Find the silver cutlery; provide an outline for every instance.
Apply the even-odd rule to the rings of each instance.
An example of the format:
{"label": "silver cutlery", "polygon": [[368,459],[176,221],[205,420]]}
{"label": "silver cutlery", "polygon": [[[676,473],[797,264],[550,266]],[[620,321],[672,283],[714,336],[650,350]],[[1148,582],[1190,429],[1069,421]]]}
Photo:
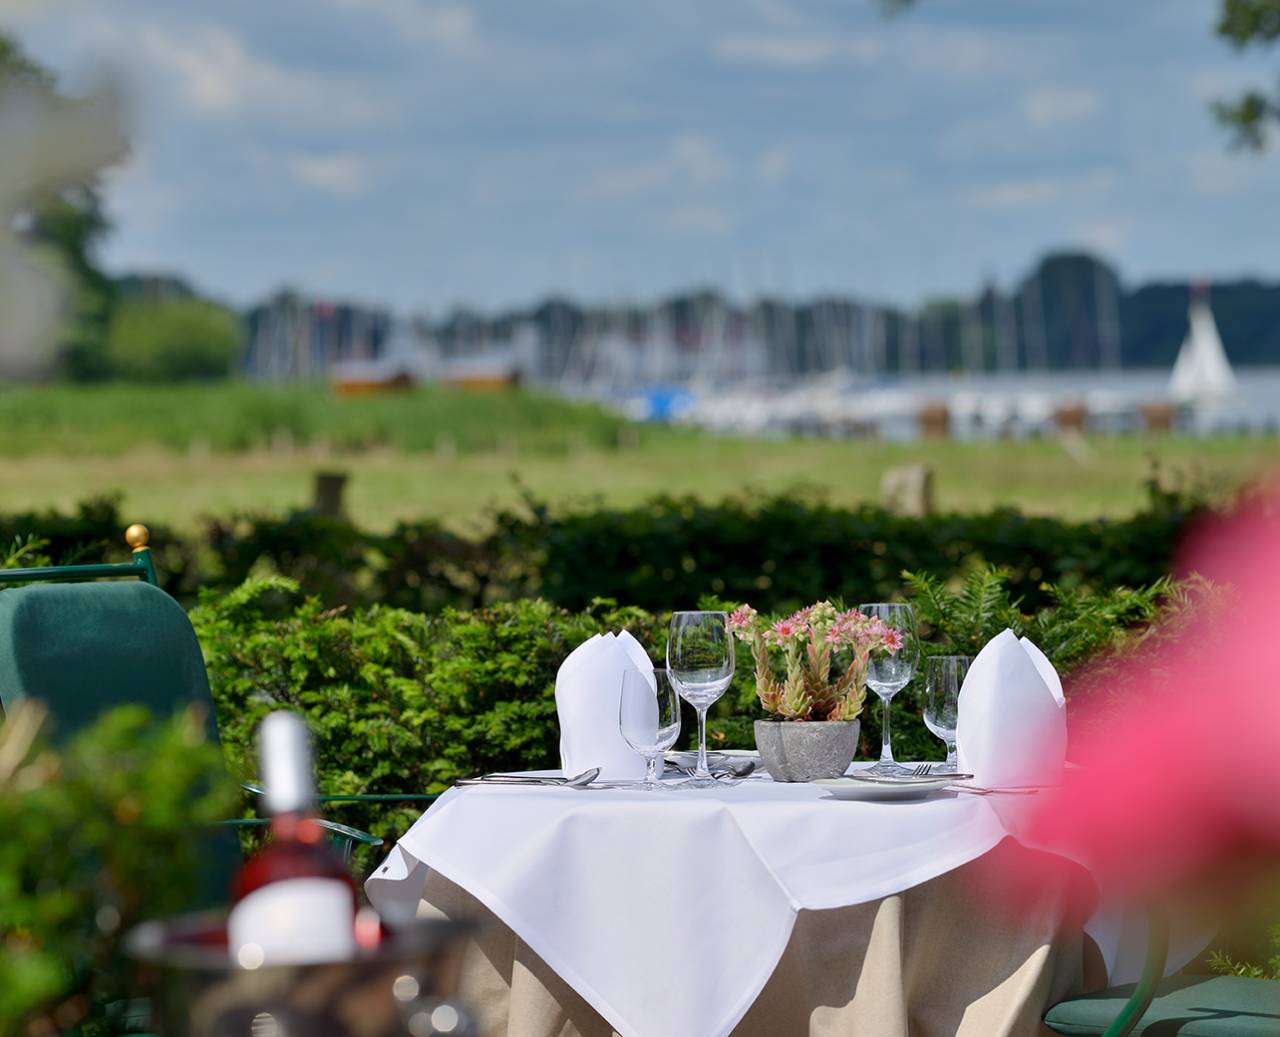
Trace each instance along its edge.
{"label": "silver cutlery", "polygon": [[599,776],[600,768],[592,768],[570,777],[518,775],[495,773],[456,781],[454,786],[499,785],[560,787],[578,790],[585,789]]}
{"label": "silver cutlery", "polygon": [[972,778],[973,774],[958,772],[936,771],[932,769],[934,765],[927,763],[915,765],[910,771],[911,775],[916,777],[949,778],[960,780]]}
{"label": "silver cutlery", "polygon": [[[736,781],[748,777],[756,768],[755,761],[744,761],[740,763],[726,763],[712,768],[712,774],[717,780],[726,781]],[[675,769],[681,774],[691,777],[695,775],[695,768],[679,767]]]}
{"label": "silver cutlery", "polygon": [[[1034,785],[991,787],[985,787],[967,784],[958,784],[951,787],[961,791],[968,791],[977,794],[1032,794],[1047,786]],[[925,763],[917,765],[913,768],[911,773],[915,776],[928,776],[952,778],[960,781],[974,777],[968,774],[934,772],[930,769],[933,765]]]}
{"label": "silver cutlery", "polygon": [[949,791],[964,792],[977,795],[990,795],[994,794],[1009,795],[1032,795],[1038,792],[1038,788],[1019,788],[1015,787],[1003,788],[989,788],[961,784],[948,786]]}

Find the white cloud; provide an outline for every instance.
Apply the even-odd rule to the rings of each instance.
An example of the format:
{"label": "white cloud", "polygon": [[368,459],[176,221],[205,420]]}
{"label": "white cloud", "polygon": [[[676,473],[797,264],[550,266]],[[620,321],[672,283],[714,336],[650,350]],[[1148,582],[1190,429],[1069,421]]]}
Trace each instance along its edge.
{"label": "white cloud", "polygon": [[721,235],[729,233],[735,227],[735,221],[731,213],[722,207],[714,205],[691,205],[678,207],[667,213],[664,223],[668,229],[679,232],[710,235]]}
{"label": "white cloud", "polygon": [[254,114],[327,125],[368,123],[379,116],[376,106],[348,83],[331,76],[289,68],[253,54],[239,37],[223,27],[205,24],[185,28],[181,33],[150,24],[137,34],[135,50],[146,62],[172,77],[185,103],[198,114],[215,118]]}
{"label": "white cloud", "polygon": [[810,26],[813,19],[805,12],[795,8],[783,0],[751,0],[750,7],[760,18],[770,23],[792,28]]}
{"label": "white cloud", "polygon": [[1101,104],[1098,93],[1093,89],[1081,87],[1040,87],[1030,91],[1023,97],[1023,112],[1028,124],[1037,129],[1049,129],[1063,124],[1087,120],[1100,110]]}
{"label": "white cloud", "polygon": [[615,199],[639,196],[660,188],[682,182],[700,186],[708,186],[724,180],[731,171],[731,164],[710,139],[700,133],[684,133],[675,138],[664,152],[653,160],[608,169],[596,175],[589,184],[585,193],[590,198]]}
{"label": "white cloud", "polygon": [[968,194],[969,203],[978,207],[996,209],[1017,209],[1052,203],[1065,198],[1104,194],[1116,184],[1116,174],[1106,171],[1097,171],[1075,176],[1059,176],[1049,175],[1001,181],[979,186]]}
{"label": "white cloud", "polygon": [[1270,188],[1276,183],[1280,165],[1280,154],[1257,155],[1224,150],[1202,150],[1188,157],[1190,186],[1195,194],[1210,197],[1230,197],[1252,193],[1261,188]]}
{"label": "white cloud", "polygon": [[1216,100],[1228,99],[1235,95],[1260,85],[1269,85],[1268,79],[1259,79],[1256,68],[1246,65],[1232,64],[1203,66],[1191,73],[1186,79],[1195,98],[1206,104]]}
{"label": "white cloud", "polygon": [[792,167],[792,157],[789,149],[779,146],[775,146],[761,153],[756,163],[756,175],[764,184],[775,185],[782,182],[789,174]]}
{"label": "white cloud", "polygon": [[713,45],[714,54],[723,61],[791,68],[817,67],[836,61],[846,61],[861,64],[874,62],[881,54],[881,45],[871,37],[827,34],[763,33],[730,33],[717,38]]}
{"label": "white cloud", "polygon": [[994,31],[933,25],[925,27],[913,24],[894,39],[885,52],[885,67],[907,66],[924,81],[977,82],[983,81],[1008,82],[1019,76],[1030,76],[1038,82],[1062,62],[1061,38],[1050,34],[1014,31]]}
{"label": "white cloud", "polygon": [[419,0],[330,0],[331,4],[339,9],[379,18],[392,28],[398,35],[411,41],[434,43],[451,50],[463,50],[477,40],[475,15],[470,7],[461,3],[424,3]]}
{"label": "white cloud", "polygon": [[360,156],[348,153],[336,153],[321,155],[299,155],[288,160],[288,168],[298,182],[308,187],[338,196],[351,196],[363,193],[369,185],[369,167],[367,161]]}
{"label": "white cloud", "polygon": [[1088,246],[1103,253],[1115,253],[1128,243],[1133,227],[1133,220],[1127,217],[1111,217],[1087,221],[1079,225],[1076,232],[1081,241]]}
{"label": "white cloud", "polygon": [[1018,208],[1056,201],[1062,195],[1062,181],[1055,177],[1041,177],[1004,181],[982,186],[971,192],[970,202],[979,207],[1003,209]]}

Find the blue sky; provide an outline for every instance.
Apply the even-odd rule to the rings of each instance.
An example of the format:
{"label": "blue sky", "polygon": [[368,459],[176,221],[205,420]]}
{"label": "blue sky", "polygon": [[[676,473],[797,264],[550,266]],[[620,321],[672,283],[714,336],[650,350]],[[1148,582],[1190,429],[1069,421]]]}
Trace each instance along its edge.
{"label": "blue sky", "polygon": [[1008,286],[1047,248],[1088,247],[1113,258],[1127,283],[1153,278],[1280,276],[1280,146],[1262,158],[1234,153],[1206,111],[1208,99],[1275,79],[1280,53],[1234,53],[1211,33],[1218,0],[922,0],[917,11],[886,21],[873,0],[202,0],[70,0],[17,6],[0,0],[0,23],[74,86],[114,67],[134,96],[135,154],[106,184],[116,229],[103,255],[111,269],[180,270],[206,290],[243,304],[280,286],[437,313],[460,302],[490,308],[524,304],[554,290],[586,299],[647,299],[694,284],[717,284],[739,298],[766,290],[800,296],[830,291],[913,305],[930,295],[971,292],[988,277]]}

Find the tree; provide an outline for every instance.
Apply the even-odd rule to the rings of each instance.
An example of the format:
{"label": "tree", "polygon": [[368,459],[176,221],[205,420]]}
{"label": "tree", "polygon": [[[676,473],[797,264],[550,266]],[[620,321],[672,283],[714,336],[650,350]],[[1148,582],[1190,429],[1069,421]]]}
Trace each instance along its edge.
{"label": "tree", "polygon": [[[1280,0],[1223,0],[1217,28],[1218,34],[1239,49],[1255,44],[1266,46],[1273,44],[1280,36]],[[1269,127],[1280,119],[1280,84],[1271,94],[1257,90],[1249,90],[1234,100],[1214,102],[1213,109],[1217,117],[1234,131],[1236,142],[1243,146],[1259,150],[1265,145]]]}
{"label": "tree", "polygon": [[118,301],[110,324],[105,357],[109,374],[133,381],[165,382],[215,379],[227,376],[241,351],[243,333],[239,319],[233,312],[209,302],[195,299],[172,298],[154,302],[139,298]]}
{"label": "tree", "polygon": [[[20,193],[15,223],[28,243],[48,253],[68,276],[72,287],[57,348],[73,377],[99,377],[105,374],[103,352],[114,294],[112,282],[97,266],[93,250],[109,228],[92,174],[74,183],[16,184]],[[59,94],[52,75],[25,56],[15,42],[0,33],[0,94],[36,99],[43,113],[65,112],[85,103]],[[11,211],[2,202],[0,210]]]}

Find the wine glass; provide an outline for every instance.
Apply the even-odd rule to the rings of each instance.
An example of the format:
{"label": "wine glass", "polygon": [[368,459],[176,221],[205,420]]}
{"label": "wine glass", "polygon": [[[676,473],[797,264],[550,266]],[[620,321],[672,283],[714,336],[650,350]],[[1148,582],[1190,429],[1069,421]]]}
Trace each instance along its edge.
{"label": "wine glass", "polygon": [[923,716],[927,728],[946,745],[947,753],[946,763],[940,768],[945,772],[955,772],[958,768],[956,749],[956,735],[959,693],[972,660],[965,656],[933,656],[926,659],[925,674]]}
{"label": "wine glass", "polygon": [[736,662],[734,643],[728,627],[728,615],[721,611],[681,611],[672,614],[667,645],[667,666],[679,695],[694,707],[698,721],[698,757],[694,775],[678,787],[704,788],[717,786],[717,781],[708,768],[706,752],[706,714],[709,707],[724,694],[732,679]]}
{"label": "wine glass", "polygon": [[679,701],[667,670],[656,667],[652,679],[646,674],[636,670],[627,670],[623,672],[619,705],[619,729],[628,745],[646,759],[646,777],[635,787],[650,790],[666,790],[666,786],[659,781],[658,762],[677,739],[680,729],[680,710]]}
{"label": "wine glass", "polygon": [[901,645],[894,649],[878,649],[872,652],[867,664],[867,683],[876,693],[882,704],[882,749],[880,761],[868,772],[881,775],[901,775],[909,772],[894,761],[891,749],[890,720],[890,701],[912,678],[918,661],[920,650],[914,613],[910,605],[894,603],[872,603],[859,605],[859,612],[872,618],[878,619],[901,637]]}

